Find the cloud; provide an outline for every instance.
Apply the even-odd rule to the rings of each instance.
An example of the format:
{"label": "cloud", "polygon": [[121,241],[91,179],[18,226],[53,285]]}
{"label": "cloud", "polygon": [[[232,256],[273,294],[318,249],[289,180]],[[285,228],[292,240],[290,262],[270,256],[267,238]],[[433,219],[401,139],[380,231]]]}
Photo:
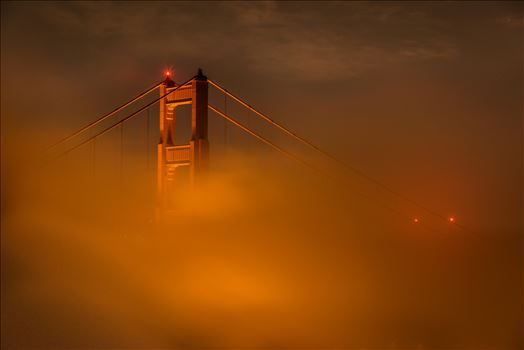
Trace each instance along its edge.
{"label": "cloud", "polygon": [[239,66],[259,74],[285,75],[295,79],[314,82],[337,79],[346,79],[366,72],[369,68],[393,63],[426,60],[451,59],[459,54],[459,49],[452,39],[436,33],[442,22],[428,17],[429,7],[406,7],[360,3],[345,3],[341,4],[256,2],[210,3],[155,3],[155,7],[141,2],[125,4],[107,3],[76,2],[72,3],[51,3],[33,7],[30,12],[35,19],[90,45],[80,49],[109,56],[124,53],[133,57],[174,57],[202,61],[211,58]]}
{"label": "cloud", "polygon": [[[315,81],[351,78],[374,66],[406,61],[430,59],[451,59],[459,53],[454,43],[433,33],[423,36],[410,31],[411,27],[421,25],[426,16],[414,16],[412,11],[408,11],[397,6],[375,6],[367,4],[341,4],[337,6],[312,3],[297,8],[290,5],[278,6],[273,3],[262,3],[257,6],[247,6],[244,2],[230,7],[236,15],[236,24],[244,34],[244,50],[253,69],[265,74],[283,74],[297,80]],[[401,24],[400,31],[392,36],[388,28]]]}

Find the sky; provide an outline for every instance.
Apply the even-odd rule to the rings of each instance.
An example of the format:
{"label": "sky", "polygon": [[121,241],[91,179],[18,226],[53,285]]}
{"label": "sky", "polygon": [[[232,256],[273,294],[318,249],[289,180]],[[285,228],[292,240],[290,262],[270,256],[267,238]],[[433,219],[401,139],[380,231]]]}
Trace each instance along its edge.
{"label": "sky", "polygon": [[[485,187],[507,187],[506,196],[521,178],[522,138],[521,97],[522,43],[521,6],[516,3],[363,3],[223,2],[93,3],[13,2],[2,6],[2,107],[3,139],[16,138],[28,128],[49,130],[42,137],[42,146],[48,145],[111,109],[160,79],[166,67],[174,70],[175,79],[182,81],[195,74],[198,67],[202,67],[207,75],[277,120],[336,155],[384,181],[410,191],[399,177],[406,177],[402,169],[412,168],[413,179],[441,176],[450,192],[458,190],[473,192]],[[29,84],[37,83],[38,111],[24,100]],[[418,182],[414,192],[427,193],[435,184]],[[467,178],[480,173],[484,176],[482,183],[472,184]],[[462,169],[454,174],[449,171],[458,167]]]}
{"label": "sky", "polygon": [[[523,6],[517,2],[218,2],[87,2],[1,2],[1,83],[2,207],[12,208],[24,198],[16,189],[26,186],[16,180],[19,170],[32,167],[25,161],[51,144],[108,111],[162,79],[166,69],[172,70],[175,81],[184,82],[202,68],[207,76],[299,134],[389,188],[446,217],[453,215],[470,231],[484,237],[474,241],[476,262],[470,269],[488,272],[477,283],[486,288],[476,305],[493,319],[470,332],[478,335],[478,329],[492,329],[485,338],[479,337],[476,344],[495,346],[523,343],[510,331],[522,327],[522,300],[516,296],[522,289],[523,171]],[[353,174],[350,178],[355,186],[415,217],[428,215],[369,184],[355,185],[363,180]],[[339,331],[326,331],[316,339],[291,336],[280,343],[278,332],[267,344],[331,344],[325,339],[338,339],[335,344],[346,344]],[[291,207],[302,192],[292,186],[291,200],[282,195],[279,203],[261,200],[262,209]],[[1,251],[10,259],[24,246],[24,240],[16,241]],[[332,220],[334,231],[342,230],[344,219],[331,217],[327,209],[324,220]],[[489,298],[508,301],[498,312],[487,306]],[[216,345],[243,344],[242,340],[216,337]],[[339,203],[336,195],[328,188],[324,194],[311,193],[311,198],[330,198]],[[219,145],[222,125],[210,124]],[[500,278],[500,288],[489,290],[489,278]],[[260,173],[245,175],[249,181],[261,183]],[[307,260],[309,248],[297,253],[297,261]],[[261,256],[253,263],[258,269],[268,257]],[[392,345],[384,330],[376,337]],[[16,345],[20,333],[7,329]],[[278,176],[268,176],[278,189],[281,184]],[[245,144],[237,143],[240,153],[250,149]],[[398,336],[408,344],[413,335]],[[279,223],[281,228],[293,224],[292,220]],[[494,330],[496,322],[509,331]],[[282,173],[282,182],[295,181]],[[312,304],[321,305],[321,292]],[[257,232],[272,229],[261,224]],[[291,209],[291,217],[304,215]],[[314,308],[332,316],[338,313]],[[469,322],[463,313],[455,318]],[[434,345],[430,337],[419,340]],[[489,253],[484,250],[487,246],[497,247]],[[209,321],[210,332],[218,326]],[[42,343],[57,341],[43,337]],[[16,225],[9,232],[16,232],[21,227]],[[132,147],[131,136],[125,143]],[[278,227],[275,232],[288,232]]]}

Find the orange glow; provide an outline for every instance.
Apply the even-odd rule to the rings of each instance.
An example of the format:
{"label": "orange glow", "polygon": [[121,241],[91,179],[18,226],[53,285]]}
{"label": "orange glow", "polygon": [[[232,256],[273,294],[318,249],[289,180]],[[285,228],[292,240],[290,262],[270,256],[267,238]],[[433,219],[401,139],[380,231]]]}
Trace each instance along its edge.
{"label": "orange glow", "polygon": [[455,222],[455,218],[453,217],[449,217],[448,220],[450,223],[454,223]]}
{"label": "orange glow", "polygon": [[166,77],[170,77],[171,73],[169,70],[165,72]]}
{"label": "orange glow", "polygon": [[413,223],[419,223],[419,219],[418,218],[414,218],[413,221]]}

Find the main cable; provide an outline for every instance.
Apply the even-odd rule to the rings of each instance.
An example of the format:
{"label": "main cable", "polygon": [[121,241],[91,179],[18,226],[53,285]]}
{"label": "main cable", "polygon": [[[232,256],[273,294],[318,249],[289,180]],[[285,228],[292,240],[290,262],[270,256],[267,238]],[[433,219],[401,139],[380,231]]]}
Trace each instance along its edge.
{"label": "main cable", "polygon": [[48,147],[46,151],[48,151],[63,143],[68,141],[73,138],[82,133],[89,128],[93,127],[127,107],[133,103],[139,100],[160,86],[164,82],[162,81],[145,90],[138,95],[122,105],[118,107],[94,121],[86,125],[75,132],[60,140]]}
{"label": "main cable", "polygon": [[136,111],[127,116],[116,123],[108,127],[96,134],[73,147],[57,155],[55,159],[78,148],[92,140],[110,131],[122,123],[132,118],[144,110],[166,97],[180,88],[184,86],[195,78],[191,78],[182,84],[178,85],[170,91],[149,103],[145,105]]}
{"label": "main cable", "polygon": [[424,206],[400,193],[358,169],[346,163],[317,146],[311,142],[300,136],[286,127],[264,114],[245,102],[241,99],[213,81],[208,80],[210,84],[242,105],[269,123],[292,137],[298,141],[304,144],[328,158],[337,163],[344,168],[353,172],[363,178],[371,182],[397,197],[441,219],[446,220],[444,216]]}
{"label": "main cable", "polygon": [[209,104],[208,103],[208,108],[215,113],[221,117],[235,125],[256,138],[289,158],[294,160],[316,171],[318,171],[316,168],[289,152],[280,147],[269,140],[252,130],[248,127],[242,124],[228,115],[219,110],[215,107]]}
{"label": "main cable", "polygon": [[[208,108],[227,121],[242,129],[244,131],[255,137],[259,140],[268,145],[277,151],[283,154],[287,157],[315,171],[319,174],[331,180],[336,180],[336,178],[332,175],[315,167],[293,154],[287,151],[275,144],[241,123],[229,115],[219,110],[211,104],[208,104]],[[400,211],[381,201],[379,201],[359,191],[352,189],[352,192],[370,201],[376,205],[385,209],[405,219],[411,219],[408,215]],[[422,225],[426,230],[430,230],[426,225]]]}

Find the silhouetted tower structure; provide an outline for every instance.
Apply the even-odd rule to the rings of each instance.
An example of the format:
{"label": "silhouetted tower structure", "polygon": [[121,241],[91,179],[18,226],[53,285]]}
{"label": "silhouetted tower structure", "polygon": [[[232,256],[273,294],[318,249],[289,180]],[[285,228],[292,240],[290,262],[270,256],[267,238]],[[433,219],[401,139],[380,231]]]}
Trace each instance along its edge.
{"label": "silhouetted tower structure", "polygon": [[[175,184],[177,180],[177,168],[182,167],[189,167],[189,185],[194,186],[199,183],[208,168],[209,154],[208,127],[208,80],[200,68],[197,75],[190,81],[176,90],[160,101],[160,140],[158,146],[157,190],[158,198],[158,206],[161,211],[171,209],[173,201],[176,195],[175,190]],[[177,107],[188,104],[192,105],[191,120],[191,138],[188,144],[176,144],[176,130],[177,126],[176,113]],[[178,87],[168,76],[160,87],[160,97]]]}

